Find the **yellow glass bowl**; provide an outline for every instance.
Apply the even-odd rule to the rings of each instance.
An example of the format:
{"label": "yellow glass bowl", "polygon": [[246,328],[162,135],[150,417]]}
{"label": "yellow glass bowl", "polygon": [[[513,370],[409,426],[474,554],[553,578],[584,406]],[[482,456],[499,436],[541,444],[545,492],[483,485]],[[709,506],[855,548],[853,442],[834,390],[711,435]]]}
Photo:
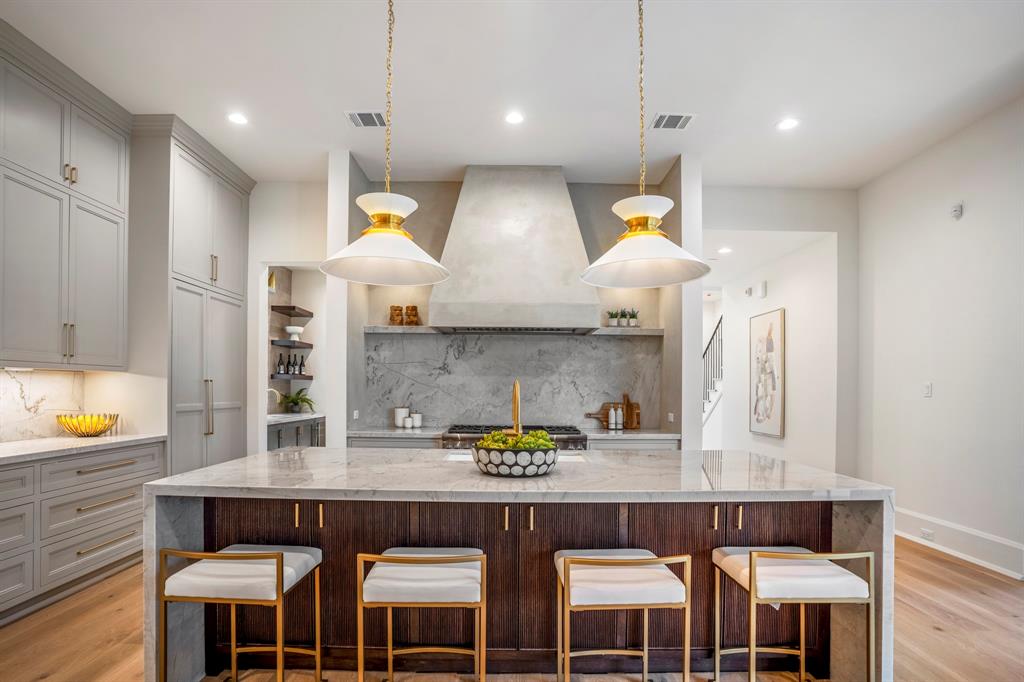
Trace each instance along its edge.
{"label": "yellow glass bowl", "polygon": [[68,432],[79,437],[93,437],[102,435],[114,427],[118,419],[119,414],[82,414],[78,415],[62,414],[56,417],[59,424]]}

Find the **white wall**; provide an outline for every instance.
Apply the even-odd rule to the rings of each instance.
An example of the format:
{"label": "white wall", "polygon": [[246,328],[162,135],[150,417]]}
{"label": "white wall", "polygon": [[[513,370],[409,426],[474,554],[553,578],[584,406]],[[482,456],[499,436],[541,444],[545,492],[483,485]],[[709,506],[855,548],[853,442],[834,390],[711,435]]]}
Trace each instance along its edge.
{"label": "white wall", "polygon": [[[935,531],[934,543],[1020,576],[1024,570],[1024,305],[1024,97],[996,111],[868,184],[860,191],[860,266],[860,475],[897,488],[897,530],[920,539],[922,527]],[[965,214],[959,222],[949,216],[952,205],[963,199]],[[934,398],[923,398],[924,383],[933,382]]]}
{"label": "white wall", "polygon": [[840,473],[855,475],[857,471],[858,449],[858,317],[858,199],[856,190],[769,188],[754,187],[704,187],[704,229],[783,230],[825,232],[835,232],[837,240],[838,278],[838,380],[835,469]]}
{"label": "white wall", "polygon": [[[723,374],[727,384],[717,410],[721,411],[722,447],[761,453],[832,471],[836,468],[837,381],[838,377],[837,329],[837,236],[833,233],[823,233],[821,238],[800,249],[761,266],[746,275],[724,285],[722,292],[723,340]],[[751,316],[785,307],[785,437],[781,439],[751,433],[749,429],[749,323]],[[767,280],[767,298],[746,297],[743,290]]]}
{"label": "white wall", "polygon": [[257,184],[250,197],[249,213],[250,219],[247,311],[247,365],[249,372],[247,387],[247,452],[252,453],[266,449],[266,419],[269,377],[266,372],[269,348],[265,337],[268,328],[269,304],[266,282],[268,265],[303,266],[317,266],[326,256],[327,208],[327,187],[321,183],[272,182]]}

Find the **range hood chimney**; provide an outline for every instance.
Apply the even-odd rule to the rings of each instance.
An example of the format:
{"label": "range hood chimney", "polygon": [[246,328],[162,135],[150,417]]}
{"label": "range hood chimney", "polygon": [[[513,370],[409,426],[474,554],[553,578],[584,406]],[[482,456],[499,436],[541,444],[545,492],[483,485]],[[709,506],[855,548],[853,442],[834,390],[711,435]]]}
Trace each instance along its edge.
{"label": "range hood chimney", "polygon": [[466,173],[440,263],[453,274],[447,281],[434,285],[429,304],[430,326],[449,332],[566,333],[587,334],[600,325],[600,303],[595,289],[580,280],[580,274],[589,263],[564,176],[560,167],[528,166],[469,166]]}

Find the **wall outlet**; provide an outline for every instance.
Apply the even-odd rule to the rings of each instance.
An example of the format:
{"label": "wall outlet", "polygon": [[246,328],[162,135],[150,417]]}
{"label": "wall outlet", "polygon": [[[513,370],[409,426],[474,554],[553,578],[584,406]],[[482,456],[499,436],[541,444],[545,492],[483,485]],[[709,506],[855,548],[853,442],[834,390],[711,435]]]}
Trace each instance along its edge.
{"label": "wall outlet", "polygon": [[923,397],[927,398],[931,398],[933,395],[933,386],[932,382],[926,382],[923,386]]}
{"label": "wall outlet", "polygon": [[357,409],[358,410],[353,410],[353,420],[358,420],[359,418],[359,410]]}
{"label": "wall outlet", "polygon": [[667,421],[670,423],[674,423],[675,419],[675,414],[671,412],[670,411],[667,415]]}
{"label": "wall outlet", "polygon": [[935,533],[934,530],[923,527],[920,527],[920,534],[923,539],[931,541],[934,541],[935,537]]}

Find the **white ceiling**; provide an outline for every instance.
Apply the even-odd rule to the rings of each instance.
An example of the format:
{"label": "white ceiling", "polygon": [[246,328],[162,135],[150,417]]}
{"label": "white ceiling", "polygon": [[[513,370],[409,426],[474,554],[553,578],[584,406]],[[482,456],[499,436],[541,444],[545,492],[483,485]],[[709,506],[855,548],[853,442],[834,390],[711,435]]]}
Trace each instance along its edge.
{"label": "white ceiling", "polygon": [[[652,131],[648,143],[652,178],[657,182],[677,153],[701,153],[709,184],[854,187],[1024,90],[1024,2],[919,1],[891,2],[649,1],[647,5],[647,111],[696,113],[688,131]],[[0,0],[0,15],[134,113],[177,113],[258,180],[323,179],[328,148],[350,148],[372,178],[382,177],[382,131],[351,128],[344,111],[383,108],[384,2],[95,0]],[[600,2],[397,0],[394,175],[401,180],[460,179],[466,164],[562,164],[570,181],[633,182],[637,174],[637,128],[635,3],[629,0]],[[787,134],[773,128],[783,116],[799,117],[804,125]],[[232,110],[242,110],[252,122],[243,129],[224,120]],[[526,122],[513,128],[502,120],[511,107],[523,111]]]}
{"label": "white ceiling", "polygon": [[[763,265],[834,233],[826,232],[803,231],[726,230],[704,229],[703,234],[703,257],[711,267],[711,272],[700,280],[704,289],[716,290]],[[719,255],[718,250],[723,247],[731,248],[733,252]]]}

